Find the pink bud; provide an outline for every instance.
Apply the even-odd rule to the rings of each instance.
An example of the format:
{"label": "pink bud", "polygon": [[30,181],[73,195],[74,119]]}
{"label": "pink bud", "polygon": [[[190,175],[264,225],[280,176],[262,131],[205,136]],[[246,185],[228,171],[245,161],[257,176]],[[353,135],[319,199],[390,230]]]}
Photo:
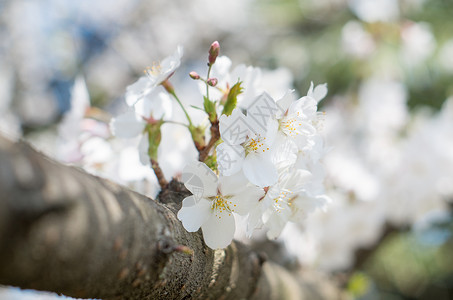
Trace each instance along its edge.
{"label": "pink bud", "polygon": [[217,85],[218,81],[218,79],[216,78],[209,78],[207,81],[207,83],[208,85],[213,87]]}
{"label": "pink bud", "polygon": [[193,71],[189,73],[189,75],[192,79],[196,80],[200,79],[200,76],[197,72]]}
{"label": "pink bud", "polygon": [[216,41],[212,43],[209,50],[209,58],[208,56],[209,65],[213,65],[215,63],[216,59],[219,54],[220,50],[220,45],[218,41]]}

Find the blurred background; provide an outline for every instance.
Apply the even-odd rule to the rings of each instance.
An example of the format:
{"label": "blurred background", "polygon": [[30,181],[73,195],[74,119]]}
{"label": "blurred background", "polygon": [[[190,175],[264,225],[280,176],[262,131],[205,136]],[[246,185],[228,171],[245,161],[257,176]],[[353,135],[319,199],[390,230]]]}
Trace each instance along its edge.
{"label": "blurred background", "polygon": [[[453,2],[449,0],[279,0],[192,1],[94,0],[65,1],[51,0],[1,0],[0,5],[0,133],[14,139],[25,138],[46,153],[67,161],[77,161],[61,158],[61,140],[61,124],[73,105],[78,78],[84,78],[83,96],[91,102],[89,117],[105,124],[124,107],[124,92],[152,62],[172,54],[179,43],[185,47],[181,65],[173,79],[175,84],[188,79],[187,73],[205,65],[209,46],[215,39],[220,42],[222,55],[227,55],[235,65],[244,64],[261,68],[270,85],[294,86],[299,95],[305,95],[311,82],[328,84],[329,92],[319,108],[326,112],[324,132],[329,153],[326,158],[327,192],[332,199],[331,209],[308,218],[306,223],[289,226],[279,241],[288,251],[286,264],[326,271],[344,288],[351,299],[453,299],[453,222],[452,218],[453,174]],[[56,299],[60,296],[0,288],[0,299]],[[79,161],[82,166],[100,171],[98,167],[108,156]],[[80,155],[88,156],[91,148]]]}

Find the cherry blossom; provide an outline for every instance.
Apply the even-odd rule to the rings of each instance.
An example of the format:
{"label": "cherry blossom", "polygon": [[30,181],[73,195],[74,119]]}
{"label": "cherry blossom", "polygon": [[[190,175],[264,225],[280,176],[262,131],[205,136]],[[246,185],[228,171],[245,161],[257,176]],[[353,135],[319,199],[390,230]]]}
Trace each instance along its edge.
{"label": "cherry blossom", "polygon": [[244,215],[247,214],[264,194],[263,190],[257,187],[248,184],[243,174],[237,174],[234,176],[218,176],[208,168],[204,163],[199,162],[197,163],[189,163],[183,172],[187,175],[183,179],[186,186],[193,194],[183,200],[182,207],[177,216],[187,231],[194,232],[201,228],[206,245],[212,249],[225,248],[231,243],[236,228],[234,214]]}
{"label": "cherry blossom", "polygon": [[139,78],[136,82],[131,85],[127,87],[126,97],[126,101],[128,105],[132,106],[139,100],[145,97],[152,92],[154,88],[161,84],[169,78],[175,71],[179,67],[181,58],[183,54],[183,46],[178,46],[176,51],[172,55],[167,57],[160,62],[155,63],[150,67],[145,70],[146,75]]}

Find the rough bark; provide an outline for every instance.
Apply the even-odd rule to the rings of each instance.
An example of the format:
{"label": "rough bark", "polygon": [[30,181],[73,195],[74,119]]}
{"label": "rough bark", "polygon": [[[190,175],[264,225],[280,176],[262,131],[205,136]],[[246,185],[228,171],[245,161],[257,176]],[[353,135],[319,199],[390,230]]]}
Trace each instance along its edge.
{"label": "rough bark", "polygon": [[[108,299],[319,299],[337,297],[335,288],[325,280],[320,290],[319,283],[299,282],[303,277],[296,277],[277,265],[265,261],[260,255],[238,242],[234,242],[226,249],[213,251],[205,246],[200,232],[187,233],[175,215],[178,205],[188,193],[182,184],[172,180],[165,192],[160,197],[160,203],[104,179],[90,175],[82,170],[60,164],[39,153],[23,142],[13,143],[0,136],[0,284],[40,290],[52,291],[74,297]],[[187,247],[193,252],[188,254]]]}

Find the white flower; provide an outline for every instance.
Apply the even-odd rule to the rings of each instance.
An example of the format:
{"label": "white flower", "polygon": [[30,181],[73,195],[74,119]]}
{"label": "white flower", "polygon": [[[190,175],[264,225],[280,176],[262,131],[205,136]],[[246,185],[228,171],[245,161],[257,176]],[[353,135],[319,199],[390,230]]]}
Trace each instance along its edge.
{"label": "white flower", "polygon": [[[170,97],[167,93],[156,90],[151,94],[140,100],[134,105],[133,109],[129,109],[127,112],[112,119],[110,123],[110,127],[113,134],[117,137],[126,139],[137,137],[143,133],[147,124],[161,119],[170,117],[172,110],[172,105]],[[140,159],[142,163],[146,165],[149,164],[148,150],[149,146],[148,136],[146,134],[141,136],[141,140],[139,146]]]}
{"label": "white flower", "polygon": [[317,103],[325,97],[327,93],[327,84],[321,84],[313,88],[313,83],[312,81],[306,97],[302,97],[296,101],[292,101],[293,99],[292,92],[288,93],[276,103],[279,108],[275,116],[279,122],[279,132],[283,133],[284,135],[293,139],[300,149],[306,146],[308,142],[306,137],[311,137],[315,135],[317,131],[319,122],[319,115],[317,111]]}
{"label": "white flower", "polygon": [[180,65],[180,60],[183,54],[183,50],[182,46],[178,46],[178,47],[174,54],[167,57],[159,63],[154,63],[152,67],[150,67],[145,70],[146,76],[143,76],[134,83],[127,87],[126,97],[126,101],[129,106],[133,105],[138,101],[147,95],[152,92],[153,89],[169,78]]}
{"label": "white flower", "polygon": [[207,246],[213,249],[224,248],[228,246],[232,241],[236,226],[233,214],[246,215],[264,194],[262,189],[247,184],[245,177],[240,173],[233,176],[221,176],[220,178],[203,163],[199,162],[189,163],[183,172],[183,179],[186,187],[194,194],[183,200],[182,207],[177,215],[186,230],[190,232],[195,232],[201,227],[204,239]]}
{"label": "white flower", "polygon": [[250,119],[249,115],[246,117],[239,109],[235,109],[230,116],[222,115],[220,119],[220,133],[224,143],[220,144],[216,149],[218,166],[221,174],[227,176],[232,175],[238,172],[242,169],[245,175],[250,182],[261,187],[272,185],[277,181],[278,176],[276,168],[272,161],[273,155],[272,146],[277,130],[278,123],[270,119],[267,124],[263,123],[263,127],[258,126],[258,124]]}
{"label": "white flower", "polygon": [[269,188],[264,198],[260,201],[258,206],[249,214],[248,232],[249,236],[253,230],[259,227],[264,223],[269,230],[267,236],[272,239],[277,238],[280,233],[286,224],[294,215],[299,213],[299,211],[310,212],[312,209],[306,205],[302,199],[306,193],[306,183],[310,181],[312,176],[308,170],[283,168],[279,170],[279,178],[277,183]]}

